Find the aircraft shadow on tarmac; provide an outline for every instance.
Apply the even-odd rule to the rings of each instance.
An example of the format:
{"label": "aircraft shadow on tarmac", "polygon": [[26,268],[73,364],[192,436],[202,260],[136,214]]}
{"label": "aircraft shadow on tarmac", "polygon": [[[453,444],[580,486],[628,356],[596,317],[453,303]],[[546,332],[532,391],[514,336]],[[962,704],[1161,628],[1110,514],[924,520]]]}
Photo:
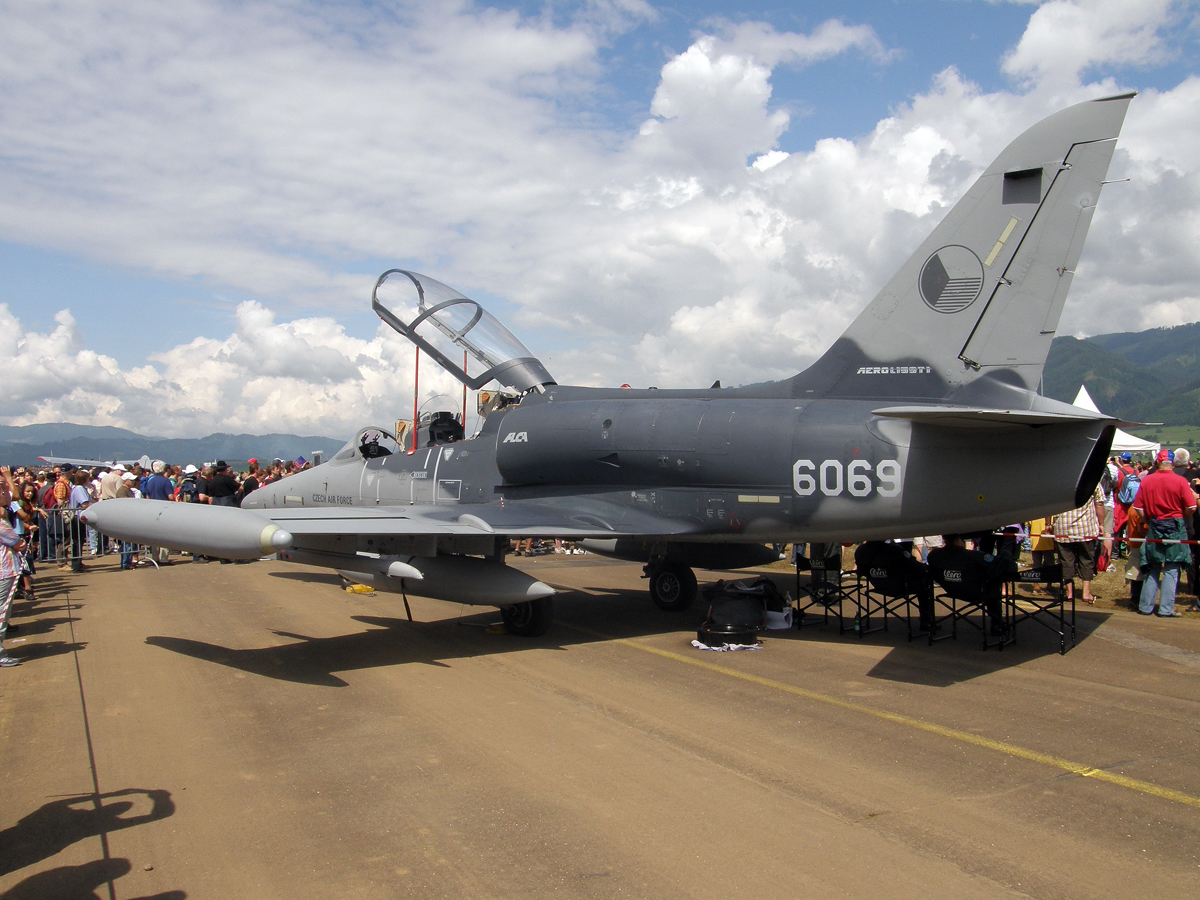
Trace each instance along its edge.
{"label": "aircraft shadow on tarmac", "polygon": [[[50,801],[0,833],[0,875],[12,873],[50,858],[75,843],[169,817],[175,812],[174,802],[167,790],[124,789],[99,795],[87,794]],[[94,896],[100,887],[128,874],[132,865],[124,858],[105,858],[77,866],[62,866],[32,875],[0,895],[1,900],[24,898],[86,898]],[[161,900],[174,900],[187,896],[179,890],[156,895]],[[128,814],[139,807],[142,811]]]}
{"label": "aircraft shadow on tarmac", "polygon": [[[487,633],[486,626],[500,620],[497,610],[470,608],[468,615],[437,620],[409,622],[400,617],[352,616],[355,621],[372,627],[329,637],[316,637],[277,630],[273,634],[293,640],[276,646],[237,649],[182,637],[148,636],[149,645],[260,676],[316,686],[343,687],[348,683],[334,673],[411,664],[445,665],[447,660],[513,652],[529,648],[563,648],[619,638],[679,634],[681,651],[691,652],[690,642],[707,609],[702,600],[687,612],[665,612],[651,605],[643,591],[589,585],[578,590],[563,589],[555,598],[559,621],[545,637],[534,639]],[[889,645],[889,652],[865,675],[881,679],[934,686],[948,686],[1058,653],[1058,637],[1030,621],[1020,627],[1018,643],[1001,650],[981,651],[978,631],[963,624],[957,640],[942,641],[930,648],[925,640],[907,641],[906,633],[893,622],[890,632],[878,632],[862,639],[864,643]],[[860,642],[852,632],[839,635],[835,619],[827,626],[766,633],[768,651],[773,640],[852,645]],[[1091,630],[1081,620],[1077,643]]]}
{"label": "aircraft shadow on tarmac", "polygon": [[311,583],[342,584],[342,577],[334,572],[318,570],[306,571],[300,571],[270,572],[269,575],[274,578]]}
{"label": "aircraft shadow on tarmac", "polygon": [[544,638],[529,638],[487,633],[486,626],[501,621],[497,609],[472,607],[467,615],[433,621],[408,621],[403,618],[360,616],[350,618],[373,628],[330,637],[314,637],[276,630],[272,633],[295,640],[284,645],[249,649],[235,649],[180,637],[150,636],[145,639],[149,645],[270,678],[320,686],[343,687],[348,683],[333,673],[416,663],[439,666],[446,660],[509,652],[536,647],[559,648],[602,641],[610,637],[633,637],[675,632],[684,627],[695,629],[703,615],[696,609],[687,614],[662,612],[650,604],[644,592],[598,588],[589,593],[574,591],[560,593],[556,598],[560,621]]}

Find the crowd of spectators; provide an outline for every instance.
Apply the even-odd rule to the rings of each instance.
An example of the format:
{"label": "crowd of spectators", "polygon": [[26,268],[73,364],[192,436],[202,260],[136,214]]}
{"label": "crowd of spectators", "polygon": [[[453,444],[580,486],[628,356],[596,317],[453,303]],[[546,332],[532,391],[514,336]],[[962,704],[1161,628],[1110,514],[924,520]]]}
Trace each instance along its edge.
{"label": "crowd of spectators", "polygon": [[[126,497],[235,506],[255,490],[312,466],[308,461],[276,459],[266,466],[251,458],[243,471],[235,471],[222,460],[202,466],[191,464],[180,466],[155,460],[148,468],[136,463],[83,467],[66,463],[36,467],[0,467],[0,642],[16,627],[7,620],[14,599],[35,600],[34,576],[39,565],[57,565],[61,572],[82,572],[84,555],[97,556],[118,552],[122,571],[136,567],[138,551],[145,552],[147,564],[170,565],[169,551],[164,548],[138,548],[125,542],[112,542],[79,521],[78,512],[103,499]],[[4,652],[0,643],[0,668],[16,665],[18,661]]]}

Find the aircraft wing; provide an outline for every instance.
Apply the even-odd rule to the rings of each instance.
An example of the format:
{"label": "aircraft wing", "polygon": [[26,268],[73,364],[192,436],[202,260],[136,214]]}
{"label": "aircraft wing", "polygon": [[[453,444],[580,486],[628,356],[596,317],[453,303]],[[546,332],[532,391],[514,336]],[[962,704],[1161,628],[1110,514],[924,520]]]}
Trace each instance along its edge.
{"label": "aircraft wing", "polygon": [[255,510],[295,536],[368,534],[377,535],[468,535],[495,534],[526,537],[603,538],[644,535],[685,534],[698,530],[694,524],[668,519],[650,512],[619,506],[602,501],[574,497],[560,505],[552,499],[533,501],[511,501],[469,506],[431,506],[280,508]]}
{"label": "aircraft wing", "polygon": [[514,537],[605,538],[648,535],[682,535],[698,531],[697,525],[595,499],[575,497],[509,501],[465,506],[444,506],[241,508],[129,498],[106,499],[86,509],[82,520],[103,533],[122,540],[230,558],[251,558],[304,545],[312,538],[362,535],[388,537],[501,535]]}
{"label": "aircraft wing", "polygon": [[111,467],[118,463],[128,466],[135,464],[141,465],[145,468],[149,468],[151,461],[148,456],[144,455],[138,459],[106,460],[85,459],[55,456],[38,456],[39,461],[48,465],[58,465],[69,464],[80,468]]}

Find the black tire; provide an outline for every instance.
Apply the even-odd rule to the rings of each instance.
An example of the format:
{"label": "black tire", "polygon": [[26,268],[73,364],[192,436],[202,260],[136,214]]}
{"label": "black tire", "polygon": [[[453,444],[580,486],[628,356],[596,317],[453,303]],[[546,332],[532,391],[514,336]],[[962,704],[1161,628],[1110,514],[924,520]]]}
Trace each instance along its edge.
{"label": "black tire", "polygon": [[546,634],[553,622],[553,603],[551,597],[544,597],[500,609],[506,630],[511,634],[526,637],[536,637]]}
{"label": "black tire", "polygon": [[649,574],[649,590],[652,601],[661,609],[668,611],[684,611],[691,607],[697,596],[697,581],[691,569],[685,566],[669,563],[658,566],[651,567]]}

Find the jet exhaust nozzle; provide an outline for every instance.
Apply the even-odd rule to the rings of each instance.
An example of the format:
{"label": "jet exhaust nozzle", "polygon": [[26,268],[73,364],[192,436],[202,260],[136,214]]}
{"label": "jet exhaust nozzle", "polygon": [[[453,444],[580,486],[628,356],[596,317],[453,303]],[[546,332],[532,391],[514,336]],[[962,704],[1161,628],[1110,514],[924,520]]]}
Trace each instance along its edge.
{"label": "jet exhaust nozzle", "polygon": [[253,559],[288,549],[294,540],[292,534],[260,514],[238,508],[131,498],[115,498],[99,502],[80,513],[81,521],[102,533],[116,539],[228,559]]}

